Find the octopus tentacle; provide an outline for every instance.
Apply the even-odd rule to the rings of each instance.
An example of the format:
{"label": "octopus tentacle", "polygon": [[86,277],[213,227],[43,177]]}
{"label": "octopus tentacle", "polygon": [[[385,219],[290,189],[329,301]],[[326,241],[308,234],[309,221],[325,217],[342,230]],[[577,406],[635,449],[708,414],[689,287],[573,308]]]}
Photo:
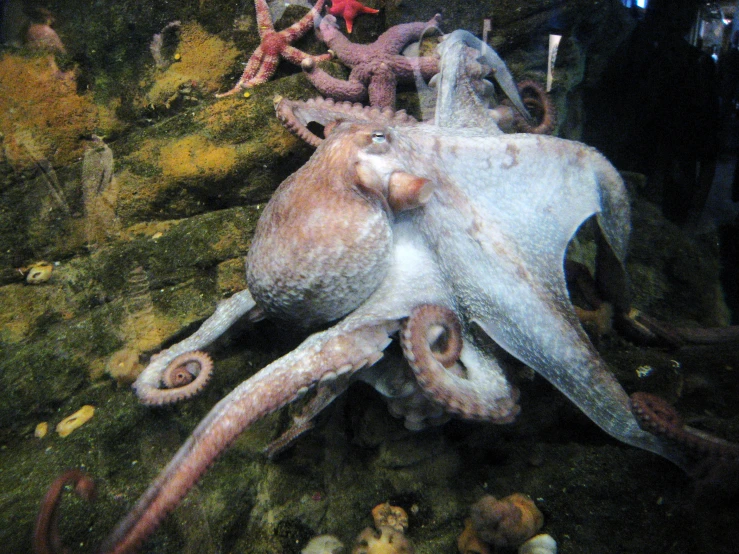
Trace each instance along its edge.
{"label": "octopus tentacle", "polygon": [[529,80],[518,82],[518,89],[524,105],[532,117],[531,121],[527,119],[517,111],[514,116],[516,128],[520,132],[538,134],[551,134],[556,124],[556,111],[550,97],[539,83]]}
{"label": "octopus tentacle", "polygon": [[397,321],[388,321],[356,328],[341,324],[326,331],[312,335],[297,349],[267,366],[236,388],[212,409],[126,517],[122,520],[102,547],[101,552],[119,554],[133,550],[151,534],[163,518],[175,508],[213,462],[251,424],[302,396],[309,388],[321,383],[326,383],[377,362],[391,340],[388,336],[398,329]]}
{"label": "octopus tentacle", "polygon": [[479,52],[478,62],[486,64],[494,70],[495,79],[498,83],[505,94],[516,109],[524,118],[530,119],[530,115],[527,110],[519,94],[519,90],[514,81],[512,75],[503,61],[497,53],[487,44],[467,31],[461,30],[457,30],[445,36],[440,48],[441,53],[448,49],[453,48],[455,44],[460,43],[475,49]]}
{"label": "octopus tentacle", "polygon": [[711,457],[734,460],[739,463],[739,444],[729,442],[684,424],[683,420],[673,406],[660,397],[644,392],[635,392],[630,396],[632,411],[642,429],[660,437],[664,437],[678,444],[692,454],[702,457]]}
{"label": "octopus tentacle", "polygon": [[68,484],[74,485],[74,493],[88,502],[94,501],[96,493],[94,481],[81,470],[73,469],[65,472],[54,480],[44,498],[36,521],[34,533],[34,553],[39,554],[50,554],[67,551],[63,546],[57,529],[58,509],[64,487]]}
{"label": "octopus tentacle", "polygon": [[308,123],[317,123],[325,127],[324,134],[333,125],[342,121],[375,123],[382,124],[413,125],[418,123],[416,119],[409,115],[403,110],[396,111],[386,108],[364,106],[358,103],[344,102],[336,102],[332,99],[326,99],[319,97],[304,101],[287,99],[276,95],[274,102],[277,117],[289,131],[316,148],[323,140],[308,129]]}
{"label": "octopus tentacle", "polygon": [[[405,356],[414,372],[419,385],[431,399],[439,403],[449,412],[466,419],[482,420],[504,423],[512,421],[520,410],[515,404],[516,394],[512,392],[510,397],[502,398],[499,390],[488,385],[485,379],[476,378],[468,379],[454,371],[456,362],[462,353],[463,344],[461,323],[454,312],[442,306],[425,304],[414,308],[402,329],[402,346]],[[442,345],[440,349],[432,350],[432,346]]]}
{"label": "octopus tentacle", "polygon": [[308,402],[299,415],[293,417],[292,425],[276,439],[269,444],[263,451],[269,459],[273,459],[280,453],[292,445],[295,440],[302,435],[313,428],[315,424],[315,418],[339,396],[347,390],[349,383],[349,379],[343,379],[339,382],[335,381],[325,385],[318,385],[316,395]]}
{"label": "octopus tentacle", "polygon": [[[193,335],[154,356],[133,385],[137,395],[142,403],[150,405],[157,405],[174,402],[193,395],[200,391],[209,378],[212,363],[206,355],[207,361],[198,355],[200,368],[198,377],[185,389],[162,389],[162,384],[165,374],[174,367],[173,363],[182,355],[190,355],[214,341],[246,313],[251,321],[257,321],[263,318],[263,312],[256,304],[248,290],[244,290],[223,301],[219,302],[214,313],[209,317]],[[188,357],[177,363],[187,362]]]}
{"label": "octopus tentacle", "polygon": [[633,307],[626,316],[625,321],[635,331],[646,340],[658,340],[673,348],[678,348],[691,345],[716,345],[720,344],[729,345],[739,344],[739,325],[724,327],[702,328],[676,327],[670,324],[643,313]]}
{"label": "octopus tentacle", "polygon": [[447,422],[451,416],[445,412],[441,405],[428,398],[420,387],[414,374],[408,365],[401,360],[394,360],[390,358],[384,363],[363,370],[357,374],[357,379],[368,384],[384,397],[389,411],[392,416],[404,420],[404,425],[408,430],[417,431]]}
{"label": "octopus tentacle", "polygon": [[213,361],[207,353],[200,351],[182,353],[169,363],[162,375],[162,382],[164,389],[151,389],[147,391],[147,404],[168,404],[189,398],[199,393],[205,386],[212,375]]}

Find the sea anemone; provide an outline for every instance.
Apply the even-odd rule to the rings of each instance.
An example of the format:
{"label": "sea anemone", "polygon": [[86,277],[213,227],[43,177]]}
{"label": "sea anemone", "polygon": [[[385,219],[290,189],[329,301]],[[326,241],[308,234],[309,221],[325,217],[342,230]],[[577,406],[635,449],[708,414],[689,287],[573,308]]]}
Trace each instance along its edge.
{"label": "sea anemone", "polygon": [[413,554],[414,550],[410,542],[404,534],[408,526],[408,515],[401,507],[392,506],[388,502],[378,505],[371,511],[376,529],[365,528],[356,539],[352,554]]}
{"label": "sea anemone", "polygon": [[402,508],[390,505],[389,502],[377,505],[372,511],[372,516],[376,528],[379,529],[385,526],[390,527],[404,534],[408,527],[408,515]]}
{"label": "sea anemone", "polygon": [[490,495],[485,496],[472,506],[471,511],[472,526],[477,535],[485,542],[496,547],[509,546],[518,546],[538,533],[543,525],[543,515],[528,495],[515,493],[500,500]]}

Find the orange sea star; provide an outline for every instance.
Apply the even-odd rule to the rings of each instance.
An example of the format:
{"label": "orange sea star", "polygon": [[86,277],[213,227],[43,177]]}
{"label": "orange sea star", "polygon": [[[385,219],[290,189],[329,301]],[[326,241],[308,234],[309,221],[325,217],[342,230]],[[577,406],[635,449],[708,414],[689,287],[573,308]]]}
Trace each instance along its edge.
{"label": "orange sea star", "polygon": [[328,11],[332,15],[341,17],[345,20],[347,32],[351,34],[353,27],[353,22],[357,15],[364,13],[371,14],[375,14],[379,13],[379,10],[367,7],[356,0],[332,0],[332,4]]}

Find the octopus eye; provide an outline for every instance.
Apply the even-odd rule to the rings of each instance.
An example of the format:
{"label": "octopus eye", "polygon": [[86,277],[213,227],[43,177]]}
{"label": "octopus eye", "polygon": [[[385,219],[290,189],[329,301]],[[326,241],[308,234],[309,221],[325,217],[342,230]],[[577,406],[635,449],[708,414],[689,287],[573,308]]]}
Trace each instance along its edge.
{"label": "octopus eye", "polygon": [[377,144],[381,144],[386,142],[386,136],[384,132],[380,131],[373,131],[371,135],[371,139],[373,143]]}

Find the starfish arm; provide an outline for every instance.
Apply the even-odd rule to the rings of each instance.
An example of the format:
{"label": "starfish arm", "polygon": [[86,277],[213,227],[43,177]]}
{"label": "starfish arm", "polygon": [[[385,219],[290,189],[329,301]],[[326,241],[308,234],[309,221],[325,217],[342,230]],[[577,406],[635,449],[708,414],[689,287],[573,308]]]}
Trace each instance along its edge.
{"label": "starfish arm", "polygon": [[311,10],[302,18],[298,21],[280,32],[289,42],[293,42],[307,33],[310,29],[314,28],[315,20],[320,14],[324,4],[325,0],[318,0]]}
{"label": "starfish arm", "polygon": [[335,17],[329,15],[323,18],[319,27],[319,36],[324,43],[333,51],[342,63],[350,67],[354,67],[368,60],[372,46],[353,43],[339,31]]}
{"label": "starfish arm", "polygon": [[254,85],[252,81],[261,69],[266,57],[260,45],[254,52],[250,58],[240,78],[233,88],[224,93],[216,94],[218,98],[229,96],[237,93],[243,89]]}
{"label": "starfish arm", "polygon": [[379,10],[367,7],[356,0],[334,1],[332,0],[332,5],[328,12],[335,16],[341,16],[345,21],[348,34],[352,32],[354,19],[359,15],[363,13],[370,14],[374,14],[379,13]]}
{"label": "starfish arm", "polygon": [[243,84],[251,80],[257,73],[264,62],[266,56],[261,46],[254,51],[254,52],[250,58],[236,86],[243,87]]}
{"label": "starfish arm", "polygon": [[373,73],[368,89],[370,105],[376,107],[382,108],[389,107],[394,109],[396,96],[397,78],[392,68],[385,64],[381,64]]}
{"label": "starfish arm", "polygon": [[329,53],[318,55],[313,55],[309,54],[289,45],[285,47],[282,53],[282,57],[294,64],[300,65],[303,60],[307,59],[311,59],[316,63],[323,61],[327,61],[331,59],[331,54]]}
{"label": "starfish arm", "polygon": [[255,0],[257,24],[258,30],[260,37],[263,37],[266,32],[274,31],[274,28],[269,7],[266,0]]}
{"label": "starfish arm", "polygon": [[312,70],[304,70],[304,74],[321,94],[328,96],[336,100],[358,102],[366,98],[367,94],[366,86],[361,82],[355,79],[351,79],[347,81],[335,78],[331,76],[323,70],[314,67]]}
{"label": "starfish arm", "polygon": [[377,41],[371,45],[372,48],[387,54],[398,54],[410,43],[418,40],[423,36],[424,32],[433,28],[437,29],[440,21],[440,15],[436,14],[430,21],[425,23],[417,22],[397,25],[392,27],[378,37]]}
{"label": "starfish arm", "polygon": [[391,57],[389,64],[393,70],[399,82],[413,82],[415,79],[415,73],[419,71],[424,80],[428,80],[439,72],[439,59],[431,56],[417,57],[409,57],[397,55]]}
{"label": "starfish arm", "polygon": [[255,76],[247,82],[242,85],[242,88],[249,88],[259,84],[265,83],[267,81],[273,76],[277,68],[279,61],[279,56],[273,55],[264,56],[263,62],[260,67]]}

